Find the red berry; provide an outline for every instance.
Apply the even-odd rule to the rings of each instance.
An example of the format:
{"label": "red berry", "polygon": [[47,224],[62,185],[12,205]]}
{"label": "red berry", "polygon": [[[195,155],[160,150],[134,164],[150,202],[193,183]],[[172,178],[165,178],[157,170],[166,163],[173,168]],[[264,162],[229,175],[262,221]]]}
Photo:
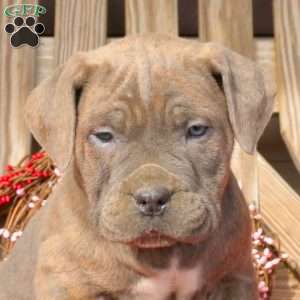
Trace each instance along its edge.
{"label": "red berry", "polygon": [[8,165],[4,168],[7,169],[5,170],[9,172],[14,170],[14,167],[12,165]]}

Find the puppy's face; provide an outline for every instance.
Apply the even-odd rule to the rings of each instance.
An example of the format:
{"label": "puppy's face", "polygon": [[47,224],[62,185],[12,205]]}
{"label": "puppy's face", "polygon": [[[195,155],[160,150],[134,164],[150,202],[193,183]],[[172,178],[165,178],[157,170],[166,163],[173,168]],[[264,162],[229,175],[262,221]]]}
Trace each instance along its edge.
{"label": "puppy's face", "polygon": [[[224,95],[204,65],[176,64],[175,59],[171,68],[150,62],[147,68],[138,73],[138,66],[126,64],[119,66],[117,70],[110,66],[103,77],[103,67],[93,73],[82,95],[78,110],[79,112],[75,146],[77,162],[90,203],[90,217],[103,236],[112,240],[135,244],[141,247],[152,247],[165,246],[178,241],[195,243],[204,238],[217,227],[220,216],[220,203],[228,177],[230,156],[233,142],[233,138]],[[113,85],[117,76],[119,81],[123,83],[122,89],[116,91]],[[139,82],[139,76],[148,82]]]}
{"label": "puppy's face", "polygon": [[229,175],[229,164],[234,136],[246,152],[253,152],[256,143],[268,121],[272,112],[272,98],[266,98],[262,75],[252,62],[219,45],[213,44],[202,44],[164,35],[147,35],[126,38],[89,53],[75,55],[49,79],[44,81],[29,97],[26,107],[26,116],[33,134],[63,171],[73,160],[79,173],[81,188],[86,192],[89,211],[89,220],[103,237],[110,240],[132,244],[141,247],[160,247],[169,246],[177,242],[198,243],[216,229],[220,221],[222,199]]}

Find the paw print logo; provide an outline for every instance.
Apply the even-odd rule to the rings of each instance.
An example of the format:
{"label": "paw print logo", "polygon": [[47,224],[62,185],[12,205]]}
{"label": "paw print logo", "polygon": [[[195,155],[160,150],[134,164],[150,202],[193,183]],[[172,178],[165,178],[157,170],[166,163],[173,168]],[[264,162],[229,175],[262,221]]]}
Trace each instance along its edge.
{"label": "paw print logo", "polygon": [[9,34],[11,34],[10,41],[12,47],[18,47],[22,45],[28,45],[32,47],[38,46],[39,42],[39,36],[44,32],[45,28],[42,23],[37,23],[35,18],[33,16],[29,16],[25,18],[18,16],[14,18],[13,23],[8,23],[5,27],[5,31]]}

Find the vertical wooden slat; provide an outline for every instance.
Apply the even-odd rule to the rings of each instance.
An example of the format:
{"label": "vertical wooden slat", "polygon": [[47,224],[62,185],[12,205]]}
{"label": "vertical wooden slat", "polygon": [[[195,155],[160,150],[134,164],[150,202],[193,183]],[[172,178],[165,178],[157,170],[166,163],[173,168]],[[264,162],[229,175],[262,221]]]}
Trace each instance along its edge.
{"label": "vertical wooden slat", "polygon": [[[21,3],[21,1],[3,0],[0,3],[0,89],[0,174],[3,170],[3,166],[9,163],[15,164],[25,155],[30,153],[30,144],[31,140],[29,132],[23,118],[23,109],[25,100],[34,85],[35,79],[35,57],[36,49],[30,47],[26,45],[19,48],[11,48],[9,37],[4,30],[5,24],[12,21],[13,18],[8,18],[3,15],[3,11],[5,7],[12,4]],[[26,3],[34,3],[33,0]]]}
{"label": "vertical wooden slat", "polygon": [[173,34],[178,35],[178,25],[177,0],[126,0],[126,34],[133,34],[151,32],[156,32]]}
{"label": "vertical wooden slat", "polygon": [[55,42],[54,47],[55,65],[60,64],[64,62],[73,54],[78,51],[85,51],[93,49],[103,45],[106,41],[107,0],[65,0],[63,1],[56,1],[55,22]]}
{"label": "vertical wooden slat", "polygon": [[257,162],[257,151],[252,155],[247,154],[241,149],[240,145],[236,141],[234,148],[232,159],[232,169],[238,180],[239,184],[248,203],[254,203],[258,210],[260,207],[260,202],[259,193],[260,195],[258,180],[259,178]]}
{"label": "vertical wooden slat", "polygon": [[[221,43],[239,53],[250,58],[254,58],[254,45],[252,19],[252,0],[229,1],[225,0],[199,0],[199,32],[201,41],[215,41]],[[254,202],[259,206],[258,192],[257,159],[257,155],[249,155],[242,151],[238,144],[236,143],[234,152],[233,167],[240,183],[244,194],[246,198],[249,202]]]}
{"label": "vertical wooden slat", "polygon": [[248,57],[253,58],[254,54],[253,28],[252,11],[252,1],[250,0],[229,1],[225,0],[198,0],[199,16],[199,32],[201,41],[216,41]]}
{"label": "vertical wooden slat", "polygon": [[300,0],[287,1],[285,0],[274,0],[274,7],[275,39],[276,53],[277,85],[278,87],[277,94],[279,105],[279,112],[281,133],[291,156],[299,172],[300,172],[300,79],[300,6]]}

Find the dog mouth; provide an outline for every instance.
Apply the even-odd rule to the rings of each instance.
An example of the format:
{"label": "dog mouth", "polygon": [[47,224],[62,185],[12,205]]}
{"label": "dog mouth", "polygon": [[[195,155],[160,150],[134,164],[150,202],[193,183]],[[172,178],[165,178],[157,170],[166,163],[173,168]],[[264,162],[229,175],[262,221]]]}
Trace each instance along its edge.
{"label": "dog mouth", "polygon": [[126,242],[126,244],[139,248],[157,248],[170,247],[179,242],[175,239],[171,237],[161,233],[160,232],[155,230],[151,230],[151,231],[146,232],[134,239]]}
{"label": "dog mouth", "polygon": [[163,234],[158,231],[154,230],[152,230],[147,232],[134,239],[125,242],[125,244],[127,244],[134,247],[141,248],[151,249],[158,248],[170,247],[175,245],[176,244],[180,243],[193,245],[198,244],[202,240],[201,236],[193,236],[195,237],[190,236],[183,239],[177,239],[167,235]]}

